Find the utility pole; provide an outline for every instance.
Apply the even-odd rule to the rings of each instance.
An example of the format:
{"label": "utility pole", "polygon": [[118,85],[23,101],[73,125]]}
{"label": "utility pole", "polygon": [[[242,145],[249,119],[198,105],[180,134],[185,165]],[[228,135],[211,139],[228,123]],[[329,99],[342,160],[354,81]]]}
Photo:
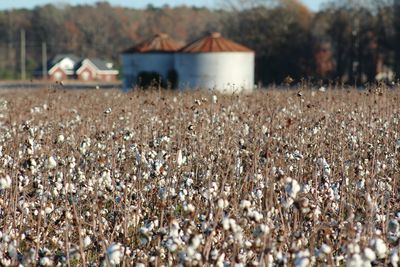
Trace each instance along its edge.
{"label": "utility pole", "polygon": [[47,46],[46,42],[42,42],[42,71],[43,79],[46,80],[47,78],[47,70],[48,72],[47,67]]}
{"label": "utility pole", "polygon": [[24,80],[26,79],[26,46],[25,31],[23,28],[21,31],[21,79]]}

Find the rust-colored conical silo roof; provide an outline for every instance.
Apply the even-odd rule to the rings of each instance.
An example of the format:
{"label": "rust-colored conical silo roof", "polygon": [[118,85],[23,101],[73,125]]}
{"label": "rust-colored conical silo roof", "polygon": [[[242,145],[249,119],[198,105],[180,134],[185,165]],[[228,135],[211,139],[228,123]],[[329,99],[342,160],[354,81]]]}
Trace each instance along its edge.
{"label": "rust-colored conical silo roof", "polygon": [[144,53],[159,52],[163,53],[174,52],[178,50],[182,47],[178,42],[176,42],[170,38],[167,34],[161,33],[162,34],[157,34],[133,47],[126,50],[122,53]]}
{"label": "rust-colored conical silo roof", "polygon": [[223,52],[255,52],[252,50],[244,46],[222,37],[220,33],[214,32],[191,43],[181,49],[180,52],[187,53],[202,53]]}

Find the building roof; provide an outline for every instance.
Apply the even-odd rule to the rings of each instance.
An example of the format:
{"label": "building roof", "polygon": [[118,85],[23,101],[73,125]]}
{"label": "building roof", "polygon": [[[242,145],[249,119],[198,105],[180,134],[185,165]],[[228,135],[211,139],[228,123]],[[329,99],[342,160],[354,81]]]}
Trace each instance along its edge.
{"label": "building roof", "polygon": [[[118,74],[118,70],[114,69],[112,63],[96,58],[80,58],[72,54],[59,54],[47,61],[47,69],[48,73],[59,63],[64,59],[66,58],[70,58],[74,63],[74,65],[73,69],[69,69],[65,70],[66,74],[71,75],[79,69],[82,65],[84,61],[84,60],[88,60],[92,65],[94,67],[100,72],[103,73]],[[42,73],[42,65],[41,65],[35,69],[33,73],[35,74],[33,75],[41,75]]]}
{"label": "building roof", "polygon": [[[47,61],[47,71],[49,71],[56,65],[64,59],[66,58],[70,58],[74,63],[75,65],[80,59],[80,58],[73,54],[58,54],[56,55]],[[42,63],[39,67],[34,70],[34,73],[42,73]],[[72,69],[70,70],[66,70],[68,73],[68,71],[72,71]]]}
{"label": "building roof", "polygon": [[80,58],[73,54],[57,54],[57,55],[53,57],[53,58],[49,60],[49,64],[53,65],[52,66],[56,64],[65,58],[69,58],[74,62],[76,63],[77,62],[81,59]]}
{"label": "building roof", "polygon": [[255,52],[252,50],[244,46],[222,37],[220,33],[214,32],[191,43],[181,49],[180,52],[187,53],[196,53],[229,52]]}
{"label": "building roof", "polygon": [[87,58],[83,59],[78,62],[77,63],[74,68],[74,71],[78,73],[81,67],[83,66],[84,62],[86,62],[92,66],[98,70],[96,71],[103,72],[101,73],[107,72],[115,74],[118,74],[118,72],[115,68],[114,70],[112,63],[96,58]]}
{"label": "building roof", "polygon": [[81,59],[75,66],[74,69],[77,70],[82,66],[84,61],[87,60],[91,62],[98,70],[102,71],[106,71],[113,70],[113,68],[112,63],[110,66],[109,63],[103,60],[96,58],[83,58],[85,59]]}
{"label": "building roof", "polygon": [[122,53],[144,53],[165,52],[163,53],[170,52],[174,52],[178,50],[182,47],[178,42],[176,42],[170,38],[167,34],[161,33],[162,34],[157,34],[133,47],[126,50]]}
{"label": "building roof", "polygon": [[112,64],[108,64],[110,63],[103,60],[96,58],[91,58],[90,60],[99,70],[104,71],[113,70],[113,68]]}

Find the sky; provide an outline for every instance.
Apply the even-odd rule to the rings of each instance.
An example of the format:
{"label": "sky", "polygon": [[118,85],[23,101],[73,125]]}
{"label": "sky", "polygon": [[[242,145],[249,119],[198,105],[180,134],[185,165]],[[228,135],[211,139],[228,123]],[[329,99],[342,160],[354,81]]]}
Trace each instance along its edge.
{"label": "sky", "polygon": [[[199,6],[214,7],[223,1],[219,0],[168,0],[109,0],[108,2],[113,5],[125,6],[130,7],[140,8],[144,7],[149,4],[156,6],[161,6],[168,3],[170,6],[177,5],[182,5],[182,4]],[[60,3],[65,3],[73,5],[78,4],[92,4],[99,1],[97,0],[63,0],[59,1],[41,0],[16,0],[12,1],[8,0],[0,0],[0,9],[25,8],[32,8],[38,5],[43,5],[49,3],[57,4]],[[313,10],[317,10],[324,1],[325,0],[303,0],[303,2]]]}

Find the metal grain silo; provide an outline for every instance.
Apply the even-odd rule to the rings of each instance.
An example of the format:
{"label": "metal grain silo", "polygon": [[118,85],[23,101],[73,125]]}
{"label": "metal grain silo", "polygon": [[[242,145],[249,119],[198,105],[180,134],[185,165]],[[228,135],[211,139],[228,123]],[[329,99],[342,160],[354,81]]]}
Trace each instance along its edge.
{"label": "metal grain silo", "polygon": [[164,85],[168,82],[174,83],[176,78],[176,74],[174,70],[174,52],[178,50],[181,46],[175,42],[166,34],[157,34],[151,38],[127,50],[122,53],[123,77],[123,85],[124,89],[132,88],[138,85],[146,86],[148,81],[143,81],[150,79],[162,79],[162,84]]}
{"label": "metal grain silo", "polygon": [[205,37],[195,41],[178,51],[175,55],[175,68],[178,74],[178,84],[181,89],[189,88],[212,89],[227,93],[238,92],[246,90],[252,90],[254,86],[254,66],[255,55],[254,51],[248,48],[222,37],[220,33],[213,33]]}

